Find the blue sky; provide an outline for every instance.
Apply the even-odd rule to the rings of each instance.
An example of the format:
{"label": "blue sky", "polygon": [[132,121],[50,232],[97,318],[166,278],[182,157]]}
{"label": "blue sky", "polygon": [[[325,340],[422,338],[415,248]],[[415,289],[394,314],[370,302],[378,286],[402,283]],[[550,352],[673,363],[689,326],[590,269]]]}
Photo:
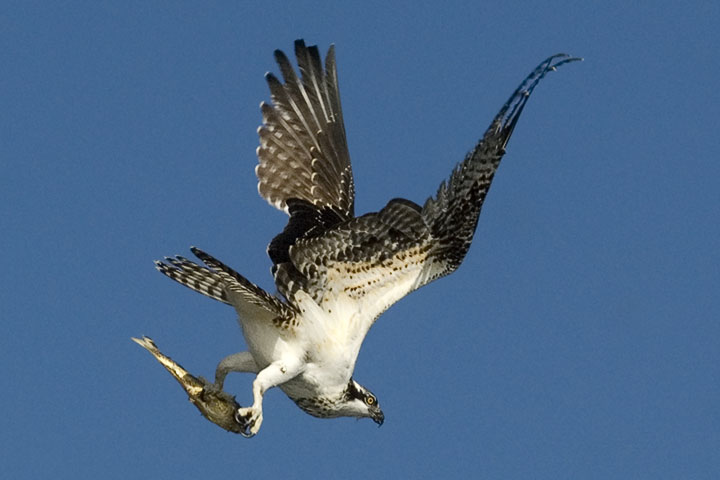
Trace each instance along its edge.
{"label": "blue sky", "polygon": [[[438,478],[716,478],[720,473],[720,187],[718,4],[661,2],[448,2],[422,6],[409,2],[317,3],[233,2],[202,5],[185,2],[8,2],[0,19],[0,158],[0,232],[5,254],[0,289],[0,361],[5,374],[0,442],[7,478],[256,478],[391,477]],[[265,246],[286,220],[257,195],[254,172],[260,101],[269,98],[262,74],[275,68],[272,53],[278,47],[290,53],[296,37],[322,48],[336,44],[345,121],[357,187],[357,212],[375,211],[396,195],[423,202],[478,139],[512,90],[541,59],[563,50],[586,59],[549,75],[534,93],[518,125],[483,210],[473,247],[458,272],[413,294],[389,310],[372,329],[361,351],[355,377],[378,395],[387,419],[380,430],[369,420],[317,420],[302,413],[278,390],[268,392],[261,434],[247,441],[203,420],[168,373],[129,338],[145,334],[193,373],[210,377],[219,358],[245,347],[232,310],[176,285],[153,270],[152,260],[200,246],[265,288],[273,290]],[[250,403],[250,376],[233,375],[226,385],[243,405]]]}

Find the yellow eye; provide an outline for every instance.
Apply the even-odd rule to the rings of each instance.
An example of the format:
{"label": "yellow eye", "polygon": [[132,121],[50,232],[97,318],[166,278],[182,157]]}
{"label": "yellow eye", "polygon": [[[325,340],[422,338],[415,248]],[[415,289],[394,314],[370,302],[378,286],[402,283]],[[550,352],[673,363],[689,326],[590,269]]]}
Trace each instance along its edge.
{"label": "yellow eye", "polygon": [[375,404],[376,401],[374,397],[370,396],[368,396],[365,398],[365,402],[369,405],[371,405]]}

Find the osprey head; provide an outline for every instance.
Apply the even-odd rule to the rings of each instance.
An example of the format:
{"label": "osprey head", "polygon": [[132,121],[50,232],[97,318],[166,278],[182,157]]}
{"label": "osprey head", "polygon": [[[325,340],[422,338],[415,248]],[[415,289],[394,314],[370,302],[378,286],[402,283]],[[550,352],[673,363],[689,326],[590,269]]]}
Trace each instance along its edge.
{"label": "osprey head", "polygon": [[344,401],[340,403],[341,416],[364,417],[369,417],[380,426],[384,423],[384,415],[380,407],[376,396],[367,389],[356,382],[351,378],[344,395]]}
{"label": "osprey head", "polygon": [[355,417],[359,418],[368,417],[381,426],[384,420],[384,415],[374,394],[350,378],[348,385],[342,390],[336,394],[320,396],[312,398],[307,397],[294,399],[297,405],[308,414],[320,418]]}

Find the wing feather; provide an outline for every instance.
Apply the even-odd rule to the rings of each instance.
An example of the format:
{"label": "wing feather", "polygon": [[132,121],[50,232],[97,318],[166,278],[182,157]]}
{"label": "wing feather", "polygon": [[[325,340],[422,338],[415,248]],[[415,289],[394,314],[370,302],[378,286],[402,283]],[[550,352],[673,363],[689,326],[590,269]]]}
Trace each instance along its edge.
{"label": "wing feather", "polygon": [[[355,314],[367,319],[365,329],[388,307],[414,289],[415,279],[422,274],[423,265],[432,246],[430,232],[420,214],[420,207],[407,200],[394,198],[383,210],[358,217],[324,232],[317,237],[307,236],[298,240],[290,249],[290,265],[283,265],[284,274],[294,269],[300,274],[292,277],[294,289],[300,287],[328,312],[348,303],[355,303]],[[283,295],[289,289],[276,278],[276,282]]]}
{"label": "wing feather", "polygon": [[276,50],[275,57],[280,69],[284,84],[272,74],[265,75],[271,94],[272,104],[262,103],[263,124],[259,129],[260,145],[258,149],[259,164],[256,168],[259,194],[277,208],[289,213],[288,200],[297,199],[306,201],[321,208],[329,208],[341,213],[344,219],[352,219],[354,210],[354,191],[352,173],[340,103],[336,67],[333,47],[328,51],[324,70],[317,47],[306,47],[303,41],[299,40],[294,45],[301,78],[295,72],[290,62],[283,52]]}
{"label": "wing feather", "polygon": [[448,181],[442,182],[435,197],[427,200],[422,208],[409,200],[393,199],[380,211],[334,224],[319,232],[310,230],[288,247],[288,261],[276,266],[276,283],[281,293],[290,299],[294,291],[301,289],[306,292],[329,314],[335,309],[344,313],[339,317],[356,329],[354,338],[362,339],[377,317],[396,301],[416,289],[455,270],[462,262],[472,241],[482,206],[508,142],[527,101],[540,79],[560,65],[577,60],[566,55],[556,55],[545,60],[522,82],[496,116],[478,144],[452,172]]}
{"label": "wing feather", "polygon": [[428,225],[435,240],[428,264],[423,275],[419,280],[418,287],[433,280],[451,273],[459,267],[468,251],[474,235],[482,206],[511,136],[528,99],[539,82],[549,72],[555,70],[558,66],[581,59],[558,53],[546,59],[531,72],[516,89],[494,118],[484,135],[477,145],[453,171],[448,181],[441,183],[435,198],[430,198],[425,202],[421,214]]}

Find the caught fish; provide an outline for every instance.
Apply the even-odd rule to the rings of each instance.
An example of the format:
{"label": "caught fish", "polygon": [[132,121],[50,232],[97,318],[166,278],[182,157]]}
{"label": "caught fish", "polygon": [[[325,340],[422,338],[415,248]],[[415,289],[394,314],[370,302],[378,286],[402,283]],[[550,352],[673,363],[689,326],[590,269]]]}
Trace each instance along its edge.
{"label": "caught fish", "polygon": [[237,422],[235,415],[241,405],[236,402],[235,398],[202,377],[195,377],[169,357],[160,352],[153,340],[147,337],[141,339],[133,338],[131,339],[151,353],[173,376],[181,385],[188,395],[190,402],[194,404],[204,417],[224,429],[230,432],[243,434],[243,427]]}

